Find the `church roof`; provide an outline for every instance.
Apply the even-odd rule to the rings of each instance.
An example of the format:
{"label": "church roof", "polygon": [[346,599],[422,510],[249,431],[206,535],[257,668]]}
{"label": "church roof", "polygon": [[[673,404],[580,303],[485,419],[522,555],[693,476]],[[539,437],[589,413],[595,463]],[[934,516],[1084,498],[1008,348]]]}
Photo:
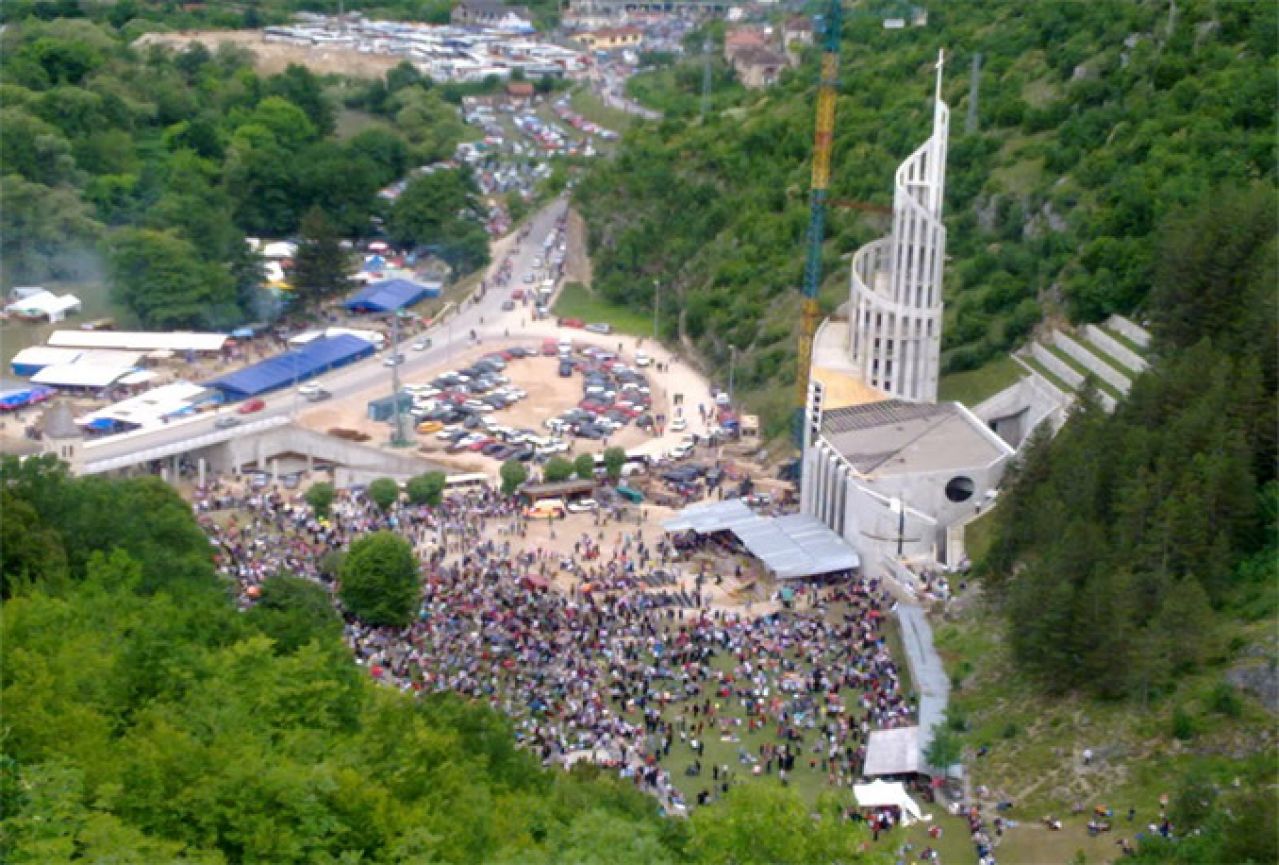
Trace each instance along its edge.
{"label": "church roof", "polygon": [[893,399],[833,410],[823,413],[821,435],[862,474],[868,476],[886,476],[984,466],[1010,455],[1011,449],[957,403],[926,404]]}

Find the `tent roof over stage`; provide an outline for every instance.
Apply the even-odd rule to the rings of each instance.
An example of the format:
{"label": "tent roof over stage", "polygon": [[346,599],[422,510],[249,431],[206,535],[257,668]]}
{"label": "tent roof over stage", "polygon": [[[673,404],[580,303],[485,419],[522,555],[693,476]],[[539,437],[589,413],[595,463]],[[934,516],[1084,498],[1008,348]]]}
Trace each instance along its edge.
{"label": "tent roof over stage", "polygon": [[856,569],[860,564],[859,557],[842,538],[818,520],[810,516],[797,514],[780,517],[762,517],[755,514],[740,498],[688,507],[678,515],[662,523],[666,532],[693,531],[700,535],[729,530],[744,544],[751,555],[761,560],[778,579],[793,579]]}

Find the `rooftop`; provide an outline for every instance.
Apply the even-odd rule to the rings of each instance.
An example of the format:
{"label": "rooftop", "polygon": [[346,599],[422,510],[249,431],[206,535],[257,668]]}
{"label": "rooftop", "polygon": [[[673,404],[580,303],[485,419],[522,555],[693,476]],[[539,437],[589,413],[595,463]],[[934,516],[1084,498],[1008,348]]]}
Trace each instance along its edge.
{"label": "rooftop", "polygon": [[735,535],[753,556],[759,559],[778,579],[801,578],[853,570],[860,566],[860,558],[843,539],[814,517],[800,514],[771,518],[758,516],[741,499],[731,499],[686,508],[673,518],[662,523],[664,531],[672,532],[693,530],[697,535],[728,531]]}
{"label": "rooftop", "polygon": [[949,470],[970,466],[984,466],[1010,455],[1012,450],[958,403],[925,404],[894,400],[878,402],[830,410],[823,415],[822,436],[864,476],[880,476]]}

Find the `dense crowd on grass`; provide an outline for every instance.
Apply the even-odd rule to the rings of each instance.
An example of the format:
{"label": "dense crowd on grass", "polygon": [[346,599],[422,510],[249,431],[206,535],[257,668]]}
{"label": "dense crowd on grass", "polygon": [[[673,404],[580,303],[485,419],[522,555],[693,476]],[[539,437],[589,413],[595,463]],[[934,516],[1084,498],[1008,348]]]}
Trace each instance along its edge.
{"label": "dense crowd on grass", "polygon": [[[741,775],[814,776],[831,789],[847,788],[859,779],[868,729],[910,722],[911,714],[880,626],[886,602],[876,583],[863,581],[807,589],[801,607],[751,616],[740,610],[711,609],[701,588],[673,593],[667,587],[683,553],[661,537],[645,539],[643,525],[630,522],[607,550],[603,530],[611,515],[599,515],[568,556],[518,543],[528,524],[509,499],[484,491],[449,497],[438,507],[397,505],[385,510],[360,493],[343,495],[323,518],[302,501],[274,493],[206,499],[204,523],[223,552],[220,567],[241,585],[243,603],[252,604],[264,579],[283,569],[330,585],[343,574],[332,562],[354,539],[376,532],[390,532],[411,546],[420,563],[422,591],[407,620],[372,624],[348,612],[344,635],[358,657],[376,677],[407,690],[452,692],[486,702],[514,720],[518,739],[548,765],[586,759],[608,765],[680,814],[691,805],[671,778],[670,766],[678,764],[700,787],[698,805],[721,799]],[[704,762],[708,739],[731,746],[732,765]],[[231,519],[217,520],[213,507],[235,505]]]}

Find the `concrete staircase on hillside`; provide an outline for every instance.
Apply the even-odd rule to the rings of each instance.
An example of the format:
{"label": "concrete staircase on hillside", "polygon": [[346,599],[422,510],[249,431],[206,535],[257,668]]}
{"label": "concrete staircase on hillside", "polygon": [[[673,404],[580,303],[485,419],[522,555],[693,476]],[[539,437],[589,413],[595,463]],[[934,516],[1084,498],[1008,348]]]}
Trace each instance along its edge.
{"label": "concrete staircase on hillside", "polygon": [[1031,375],[1055,390],[1072,395],[1080,389],[1089,377],[1093,380],[1099,404],[1108,412],[1113,411],[1119,401],[1129,393],[1133,378],[1149,366],[1144,354],[1150,344],[1150,334],[1142,327],[1121,316],[1112,315],[1103,326],[1085,325],[1082,339],[1059,330],[1052,331],[1046,340],[1033,342],[1014,357]]}

